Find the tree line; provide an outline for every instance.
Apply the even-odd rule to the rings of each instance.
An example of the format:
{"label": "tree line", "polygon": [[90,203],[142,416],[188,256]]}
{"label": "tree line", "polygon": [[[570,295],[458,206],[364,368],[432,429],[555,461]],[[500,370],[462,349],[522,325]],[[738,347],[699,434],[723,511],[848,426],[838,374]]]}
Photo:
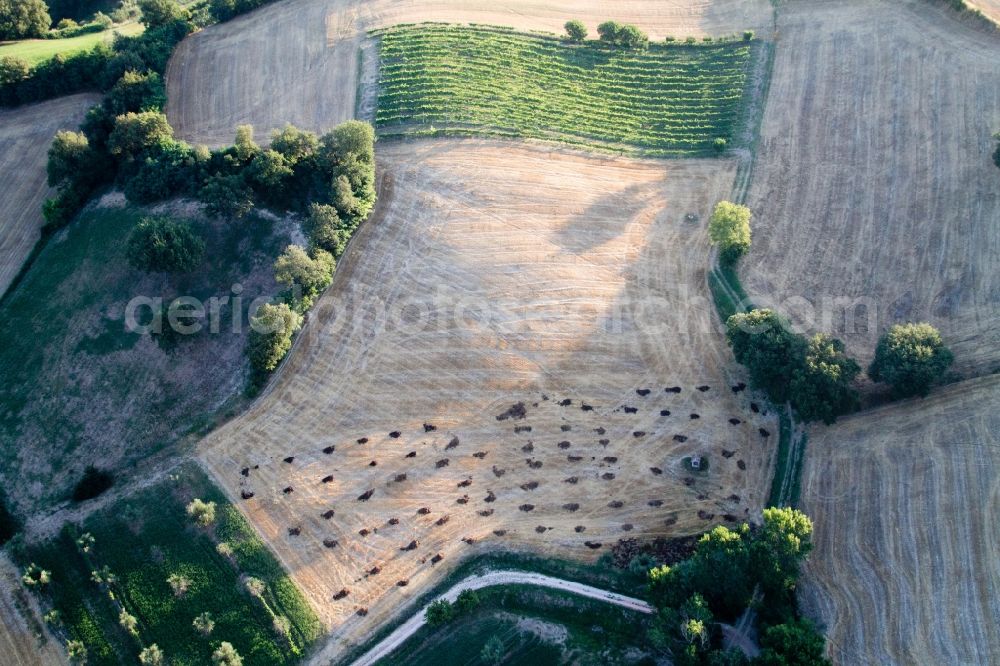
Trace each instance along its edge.
{"label": "tree line", "polygon": [[[861,370],[860,364],[846,354],[843,342],[821,332],[809,337],[793,332],[790,321],[771,309],[753,309],[733,314],[726,322],[726,337],[737,361],[746,367],[753,387],[763,391],[774,404],[789,403],[803,421],[821,421],[830,425],[840,416],[856,410],[861,404],[856,382]],[[942,378],[953,361],[953,355],[944,344],[939,332],[928,323],[907,323],[893,326],[881,336],[867,374],[872,381],[888,383],[894,397],[926,396],[933,384]],[[748,208],[729,202],[719,202],[709,222],[709,239],[719,250],[720,263],[730,268],[749,251],[751,244],[751,213]]]}

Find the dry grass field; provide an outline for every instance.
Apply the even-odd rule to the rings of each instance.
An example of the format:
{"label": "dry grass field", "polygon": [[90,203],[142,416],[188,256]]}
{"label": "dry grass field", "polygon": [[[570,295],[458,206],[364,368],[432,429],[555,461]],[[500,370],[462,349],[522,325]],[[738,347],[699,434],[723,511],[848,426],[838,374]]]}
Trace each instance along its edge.
{"label": "dry grass field", "polygon": [[[204,440],[200,457],[268,541],[339,641],[357,642],[468,555],[505,548],[529,548],[544,555],[593,560],[620,538],[691,534],[760,511],[771,475],[776,419],[752,412],[751,397],[740,389],[704,283],[709,254],[705,225],[712,206],[732,188],[736,164],[723,160],[624,161],[512,144],[450,140],[379,144],[380,202],[344,257],[331,290],[321,300],[272,388],[245,413]],[[708,471],[689,472],[683,458],[706,456]]]}
{"label": "dry grass field", "polygon": [[993,664],[1000,653],[1000,566],[996,520],[1000,504],[1000,377],[992,376],[958,384],[919,400],[849,418],[833,427],[814,431],[806,457],[802,488],[803,508],[814,519],[816,547],[808,567],[802,598],[805,608],[828,625],[831,655],[837,664]]}
{"label": "dry grass field", "polygon": [[54,134],[61,129],[76,129],[83,118],[87,109],[100,100],[97,95],[81,94],[11,110],[0,111],[0,169],[4,182],[3,195],[0,199],[0,296],[5,292],[40,237],[40,230],[44,222],[41,209],[44,199],[51,193],[46,182],[47,152]]}
{"label": "dry grass field", "polygon": [[[18,606],[26,601],[30,604],[30,598],[25,592],[20,580],[20,574],[5,554],[0,559],[0,661],[5,666],[57,666],[65,663],[66,659],[55,638],[47,632],[45,642],[41,643],[30,628]],[[41,622],[36,616],[35,621],[41,629]],[[23,601],[16,600],[15,595],[21,596]]]}
{"label": "dry grass field", "polygon": [[[729,34],[747,29],[770,30],[771,10],[768,0],[652,0],[611,4],[597,0],[538,2],[527,0],[429,0],[351,0],[335,3],[325,0],[286,0],[189,37],[177,49],[168,68],[168,117],[180,136],[190,141],[218,145],[231,142],[236,124],[251,123],[262,133],[289,122],[308,129],[322,131],[355,116],[359,70],[368,84],[375,82],[377,53],[366,38],[367,30],[408,22],[424,21],[497,24],[528,30],[562,31],[566,19],[581,18],[594,34],[598,23],[611,18],[640,25],[653,38]],[[367,105],[363,115],[373,114],[374,109]]]}
{"label": "dry grass field", "polygon": [[[870,360],[878,334],[900,320],[928,320],[938,326],[955,352],[957,371],[988,370],[1000,362],[1000,176],[989,157],[996,143],[990,137],[1000,126],[1000,36],[970,27],[949,10],[919,1],[784,2],[779,9],[775,65],[748,202],[755,214],[755,243],[742,271],[747,289],[757,302],[775,301],[797,321],[840,332],[850,352],[864,361]],[[858,311],[859,326],[844,333],[838,325],[839,315],[824,323],[819,306],[828,298],[867,301],[877,314],[867,331],[865,313]],[[796,299],[804,299],[818,309],[814,319]]]}

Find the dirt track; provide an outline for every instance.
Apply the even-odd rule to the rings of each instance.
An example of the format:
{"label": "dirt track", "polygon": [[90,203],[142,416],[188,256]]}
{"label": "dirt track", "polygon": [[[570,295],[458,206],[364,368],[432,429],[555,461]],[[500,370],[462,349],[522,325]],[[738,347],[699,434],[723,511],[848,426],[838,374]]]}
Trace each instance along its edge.
{"label": "dirt track", "polygon": [[[492,586],[503,585],[531,585],[545,587],[568,592],[589,598],[595,599],[643,613],[651,613],[655,611],[647,602],[579,583],[544,575],[519,571],[497,571],[467,578],[459,582],[438,598],[454,602],[460,593],[466,590],[477,590]],[[371,666],[390,654],[400,646],[421,627],[426,624],[424,609],[420,610],[350,666]],[[313,657],[311,664],[328,664],[334,656],[333,651],[329,649]]]}
{"label": "dirt track", "polygon": [[638,24],[654,38],[728,34],[747,29],[770,30],[771,10],[768,0],[646,0],[611,4],[599,0],[535,2],[531,0],[342,0],[286,0],[187,38],[175,52],[168,69],[168,117],[180,136],[190,141],[218,145],[231,142],[236,124],[253,123],[261,136],[288,122],[320,132],[354,116],[359,69],[374,77],[375,51],[367,51],[362,64],[358,54],[367,30],[407,22],[474,22],[559,32],[568,18],[581,18],[594,33],[597,23],[610,18]]}
{"label": "dirt track", "polygon": [[[714,203],[731,189],[735,166],[727,161],[635,162],[505,144],[440,140],[379,145],[382,199],[372,220],[360,232],[273,389],[245,414],[202,442],[202,459],[271,544],[338,640],[356,642],[468,553],[525,546],[541,554],[594,559],[619,538],[687,534],[703,530],[730,514],[741,519],[759,512],[770,476],[772,448],[758,428],[777,433],[773,418],[751,413],[748,394],[729,390],[737,382],[706,291],[704,271],[709,257],[704,224]],[[683,469],[683,456],[707,455],[711,469],[699,476]],[[525,417],[496,418],[523,402]],[[351,591],[346,600],[332,600],[343,587]],[[354,614],[362,606],[371,612],[364,620]],[[415,539],[414,552],[400,550]],[[371,489],[367,503],[356,499]]]}
{"label": "dirt track", "polygon": [[[850,351],[866,362],[871,357],[878,334],[897,320],[928,320],[938,326],[956,354],[958,371],[986,371],[1000,361],[1000,176],[989,156],[996,142],[990,137],[1000,126],[1000,35],[969,27],[948,10],[921,1],[783,2],[779,10],[776,61],[748,203],[755,212],[754,246],[742,271],[746,286],[757,302],[773,298],[800,322],[810,322],[796,298],[820,306],[825,298],[867,299],[877,316],[871,326],[843,334],[835,323],[818,326],[841,334]],[[858,313],[859,324],[868,323],[863,311]]]}
{"label": "dirt track", "polygon": [[828,625],[831,655],[836,664],[993,664],[1000,653],[1000,559],[996,520],[1000,507],[1000,375],[958,384],[923,399],[849,418],[831,428],[814,430],[808,446],[802,486],[803,509],[815,520],[815,547],[801,594],[805,609]]}
{"label": "dirt track", "polygon": [[80,94],[12,110],[0,111],[0,171],[3,175],[3,195],[0,199],[0,296],[4,293],[40,237],[40,230],[44,222],[41,208],[45,199],[51,192],[46,183],[47,152],[56,131],[63,129],[75,130],[84,117],[86,110],[100,99],[96,94]]}

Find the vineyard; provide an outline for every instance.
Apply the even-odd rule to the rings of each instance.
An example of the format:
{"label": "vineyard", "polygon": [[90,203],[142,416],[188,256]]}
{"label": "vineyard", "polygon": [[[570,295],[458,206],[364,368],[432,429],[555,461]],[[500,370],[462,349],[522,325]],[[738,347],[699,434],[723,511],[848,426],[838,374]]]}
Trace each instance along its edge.
{"label": "vineyard", "polygon": [[550,36],[518,33],[492,28],[424,24],[394,27],[381,32],[380,86],[376,122],[381,134],[467,134],[531,138],[656,155],[701,154],[710,151],[718,137],[731,141],[738,124],[751,61],[752,43],[743,42],[683,44],[655,44],[644,50],[611,49],[594,42],[572,45]]}

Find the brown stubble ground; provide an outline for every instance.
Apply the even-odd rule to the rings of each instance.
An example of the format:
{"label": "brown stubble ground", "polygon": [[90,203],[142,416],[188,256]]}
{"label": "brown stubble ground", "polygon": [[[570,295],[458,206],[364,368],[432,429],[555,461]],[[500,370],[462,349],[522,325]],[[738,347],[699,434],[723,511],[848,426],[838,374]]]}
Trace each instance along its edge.
{"label": "brown stubble ground", "polygon": [[828,429],[817,429],[810,438],[803,474],[802,506],[815,522],[815,547],[800,594],[804,609],[827,625],[831,656],[836,664],[984,664],[993,662],[1000,653],[1000,564],[996,520],[1000,504],[1000,375],[955,384],[929,397],[851,417]]}
{"label": "brown stubble ground", "polygon": [[[704,281],[709,255],[704,223],[713,205],[731,190],[736,165],[719,159],[666,162],[624,161],[501,143],[436,140],[378,145],[381,203],[355,240],[273,386],[249,411],[203,441],[201,459],[269,542],[340,644],[356,644],[468,555],[504,549],[528,549],[544,555],[592,560],[622,537],[674,536],[700,532],[722,520],[756,515],[763,505],[772,467],[772,448],[758,428],[776,432],[775,419],[751,413],[749,395],[729,390],[737,381]],[[690,454],[708,456],[711,470],[700,476],[685,471],[680,460]],[[499,421],[495,418],[517,402],[525,403],[525,419]],[[393,312],[391,325],[377,324],[385,311]],[[343,587],[351,592],[342,602],[331,599]],[[399,550],[413,539],[420,543],[414,552]],[[355,499],[369,489],[375,494],[364,504]],[[445,559],[435,567],[428,560],[440,552]],[[366,619],[354,615],[359,606],[370,609]],[[332,310],[348,313],[332,323]],[[382,573],[364,577],[376,565]]]}
{"label": "brown stubble ground", "polygon": [[528,0],[437,0],[427,1],[403,0],[286,0],[190,36],[177,48],[168,68],[168,117],[180,136],[190,141],[222,146],[232,141],[236,124],[252,123],[262,136],[288,122],[313,131],[324,131],[355,116],[359,72],[365,70],[367,80],[374,77],[375,51],[366,47],[362,63],[358,58],[368,30],[408,22],[472,22],[510,26],[520,29],[559,32],[568,18],[581,18],[594,34],[598,23],[609,18],[638,24],[654,38],[730,34],[748,29],[770,31],[772,10],[767,0],[653,0],[617,3],[559,0],[542,4]]}
{"label": "brown stubble ground", "polygon": [[[38,609],[20,581],[20,573],[6,555],[0,555],[0,661],[5,666],[56,666],[66,663],[66,658],[57,640],[47,629],[39,617]],[[45,636],[35,635],[40,630]]]}
{"label": "brown stubble ground", "polygon": [[10,110],[0,111],[0,172],[3,176],[3,193],[0,199],[0,296],[5,292],[38,241],[43,223],[42,204],[52,191],[46,184],[47,153],[53,137],[58,130],[75,130],[83,119],[87,109],[100,100],[99,96],[92,94],[80,94]]}
{"label": "brown stubble ground", "polygon": [[928,320],[938,326],[957,355],[956,369],[966,374],[990,370],[1000,359],[1000,171],[992,164],[993,134],[1000,125],[1000,37],[957,20],[955,12],[924,2],[841,1],[784,3],[779,10],[776,59],[748,203],[755,212],[755,245],[742,268],[745,284],[756,303],[778,302],[780,309],[808,326],[810,319],[795,298],[821,305],[823,298],[871,299],[878,316],[870,327],[844,332],[835,318],[817,327],[842,336],[850,351],[865,363],[871,358],[878,335],[897,320]]}

